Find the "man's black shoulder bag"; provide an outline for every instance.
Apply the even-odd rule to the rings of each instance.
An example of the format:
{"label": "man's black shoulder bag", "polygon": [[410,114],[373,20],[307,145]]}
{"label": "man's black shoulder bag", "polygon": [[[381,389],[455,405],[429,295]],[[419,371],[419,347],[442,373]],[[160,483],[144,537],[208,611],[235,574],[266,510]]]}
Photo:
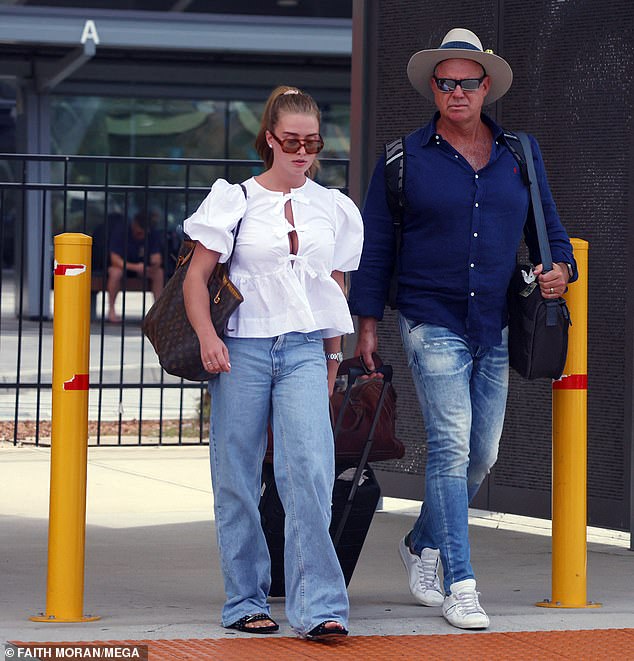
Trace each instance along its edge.
{"label": "man's black shoulder bag", "polygon": [[[509,285],[507,296],[509,316],[509,363],[522,377],[529,379],[546,378],[559,379],[563,373],[567,352],[570,315],[564,299],[548,300],[543,298],[530,264],[518,264]],[[552,270],[552,260],[539,189],[535,172],[530,141],[525,133],[514,134],[505,131],[503,136],[504,142],[518,163],[524,181],[530,190],[531,202],[524,230],[525,237],[536,232],[544,272]],[[385,173],[386,199],[394,222],[395,255],[388,300],[390,307],[395,308],[398,279],[398,266],[402,237],[402,225],[406,199],[404,190],[406,155],[402,136],[385,145]]]}

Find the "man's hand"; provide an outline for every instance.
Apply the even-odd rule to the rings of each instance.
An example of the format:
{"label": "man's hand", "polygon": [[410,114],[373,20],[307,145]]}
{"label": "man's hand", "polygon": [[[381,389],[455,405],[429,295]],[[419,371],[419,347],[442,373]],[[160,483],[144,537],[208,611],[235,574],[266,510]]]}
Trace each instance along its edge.
{"label": "man's hand", "polygon": [[556,299],[563,295],[566,290],[569,277],[568,269],[565,263],[553,263],[553,269],[547,273],[543,273],[543,264],[537,265],[533,272],[537,277],[539,284],[541,293],[544,298],[551,299]]}
{"label": "man's hand", "polygon": [[376,368],[372,357],[372,353],[377,351],[378,347],[377,326],[377,319],[373,317],[359,317],[359,326],[357,343],[354,355],[361,356],[367,368],[373,372]]}

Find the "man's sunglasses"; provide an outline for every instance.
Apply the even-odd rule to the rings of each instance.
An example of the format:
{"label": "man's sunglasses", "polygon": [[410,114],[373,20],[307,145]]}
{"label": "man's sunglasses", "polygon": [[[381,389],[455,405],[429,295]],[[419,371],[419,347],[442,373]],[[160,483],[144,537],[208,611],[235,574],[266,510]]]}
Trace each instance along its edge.
{"label": "man's sunglasses", "polygon": [[320,137],[303,140],[292,138],[279,139],[274,133],[270,132],[275,141],[282,147],[282,152],[293,154],[298,152],[302,146],[304,147],[306,154],[317,154],[323,149],[324,145],[323,139]]}
{"label": "man's sunglasses", "polygon": [[441,92],[448,93],[455,91],[456,88],[459,84],[463,91],[476,91],[480,86],[486,76],[486,74],[479,78],[455,79],[434,77],[434,79],[438,88]]}

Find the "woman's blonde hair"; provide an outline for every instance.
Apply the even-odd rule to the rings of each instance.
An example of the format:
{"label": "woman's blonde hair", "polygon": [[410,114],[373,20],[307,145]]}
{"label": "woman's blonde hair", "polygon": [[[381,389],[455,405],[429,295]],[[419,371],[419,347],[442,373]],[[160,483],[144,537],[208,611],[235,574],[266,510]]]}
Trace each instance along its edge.
{"label": "woman's blonde hair", "polygon": [[[255,147],[267,170],[273,165],[273,150],[269,147],[266,137],[266,131],[273,133],[281,114],[286,113],[314,115],[320,126],[321,120],[321,114],[319,108],[313,98],[308,94],[294,87],[288,86],[279,86],[272,92],[267,101],[262,115],[260,129],[255,140]],[[319,164],[316,158],[306,173],[310,178],[314,177],[319,168]]]}

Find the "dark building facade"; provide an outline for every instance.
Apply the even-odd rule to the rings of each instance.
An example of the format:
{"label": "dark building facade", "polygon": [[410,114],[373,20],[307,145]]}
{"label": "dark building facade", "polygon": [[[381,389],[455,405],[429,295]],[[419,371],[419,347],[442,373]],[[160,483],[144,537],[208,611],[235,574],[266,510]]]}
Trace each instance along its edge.
{"label": "dark building facade", "polygon": [[[477,33],[483,44],[509,61],[515,76],[510,93],[486,111],[506,129],[531,131],[540,142],[559,212],[571,236],[589,241],[588,467],[588,523],[632,531],[632,485],[633,331],[634,293],[632,273],[634,198],[632,111],[634,104],[634,5],[626,0],[561,2],[553,0],[462,0],[407,2],[384,0],[380,3],[355,1],[351,116],[353,134],[351,191],[360,198],[384,142],[426,123],[435,109],[412,89],[406,74],[407,61],[415,50],[437,47],[451,27],[466,27]],[[551,465],[551,384],[525,381],[513,374],[507,416],[498,463],[475,504],[487,509],[544,517],[550,517]],[[399,434],[409,446],[405,458],[381,473],[383,483],[407,497],[422,497],[425,449],[417,403],[400,347],[394,314],[387,312],[381,331],[382,353],[398,367]]]}

